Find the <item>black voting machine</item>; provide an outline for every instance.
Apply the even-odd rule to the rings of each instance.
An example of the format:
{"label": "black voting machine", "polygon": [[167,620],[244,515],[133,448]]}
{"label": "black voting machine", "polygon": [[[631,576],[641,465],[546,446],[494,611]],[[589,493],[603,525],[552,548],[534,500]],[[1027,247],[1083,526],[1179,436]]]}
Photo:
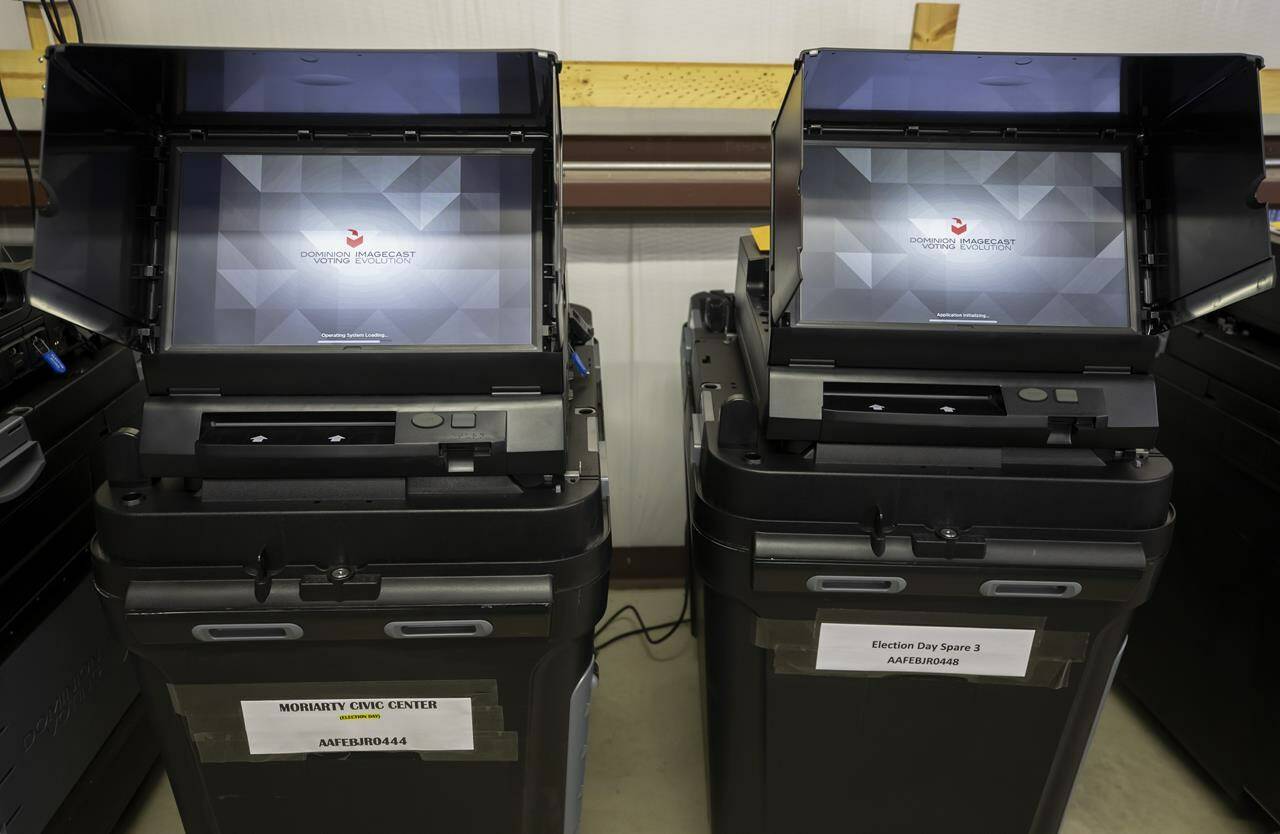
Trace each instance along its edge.
{"label": "black voting machine", "polygon": [[1265,212],[1252,198],[1263,170],[1256,59],[1249,56],[980,55],[814,50],[802,54],[774,127],[771,252],[743,238],[734,292],[695,295],[684,332],[689,488],[712,825],[717,834],[820,832],[853,826],[882,834],[1046,834],[1057,831],[1122,651],[1133,612],[1149,597],[1174,533],[1171,462],[1155,448],[1159,423],[1153,367],[1164,332],[1273,285]]}
{"label": "black voting machine", "polygon": [[38,222],[39,249],[29,283],[33,303],[141,351],[147,397],[140,424],[111,435],[109,483],[97,493],[96,581],[114,625],[129,647],[188,834],[312,831],[576,832],[588,708],[593,681],[592,628],[604,607],[610,550],[600,383],[589,313],[566,302],[561,224],[558,60],[546,52],[318,52],[69,46],[50,50],[43,175],[61,199],[60,213]]}
{"label": "black voting machine", "polygon": [[1280,680],[1270,663],[1280,624],[1271,591],[1277,578],[1276,540],[1280,497],[1280,293],[1271,291],[1171,332],[1166,350],[1155,364],[1161,419],[1160,447],[1179,467],[1172,494],[1180,522],[1154,598],[1137,616],[1119,679],[1234,801],[1260,806],[1272,819],[1280,821],[1280,765],[1273,754],[1280,742],[1275,719]]}
{"label": "black voting machine", "polygon": [[144,396],[131,353],[28,306],[23,279],[27,260],[0,268],[0,612],[0,775],[0,827],[12,834],[109,834],[158,754],[121,643],[109,631],[92,587],[88,549],[93,530],[92,494],[105,469],[103,438],[115,429],[135,423]]}

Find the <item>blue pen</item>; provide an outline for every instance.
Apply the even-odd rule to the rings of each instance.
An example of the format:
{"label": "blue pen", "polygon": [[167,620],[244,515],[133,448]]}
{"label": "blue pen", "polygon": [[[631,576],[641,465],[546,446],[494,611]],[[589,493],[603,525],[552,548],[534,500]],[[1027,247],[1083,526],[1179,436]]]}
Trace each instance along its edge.
{"label": "blue pen", "polygon": [[33,346],[40,355],[41,359],[57,374],[65,374],[67,369],[57,352],[49,346],[47,342],[40,336],[35,336],[32,340]]}
{"label": "blue pen", "polygon": [[575,367],[582,376],[589,376],[590,372],[589,370],[577,352],[571,349],[571,359]]}

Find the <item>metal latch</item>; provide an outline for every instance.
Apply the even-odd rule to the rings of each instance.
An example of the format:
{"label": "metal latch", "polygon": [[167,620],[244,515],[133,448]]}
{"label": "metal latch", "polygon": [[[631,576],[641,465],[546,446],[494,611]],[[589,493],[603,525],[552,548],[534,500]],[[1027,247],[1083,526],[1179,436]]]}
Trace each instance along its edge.
{"label": "metal latch", "polygon": [[443,443],[439,449],[446,462],[446,471],[450,474],[470,474],[476,472],[476,459],[490,457],[492,453],[492,443]]}
{"label": "metal latch", "polygon": [[338,566],[331,569],[325,574],[304,575],[299,582],[299,598],[304,601],[323,601],[376,600],[380,597],[382,577],[378,574],[360,573],[347,566]]}
{"label": "metal latch", "polygon": [[916,534],[912,535],[912,548],[915,556],[925,558],[964,559],[980,559],[986,556],[986,542],[983,537],[975,534],[967,534],[954,527],[944,526],[934,531],[934,535]]}
{"label": "metal latch", "polygon": [[36,483],[44,469],[46,461],[39,443],[32,438],[24,417],[20,414],[11,414],[0,417],[0,505],[21,497]]}
{"label": "metal latch", "polygon": [[1048,423],[1049,432],[1046,445],[1053,446],[1069,446],[1073,445],[1076,433],[1079,429],[1097,429],[1098,417],[1086,417],[1054,416],[1049,418]]}
{"label": "metal latch", "polygon": [[1073,436],[1076,424],[1074,419],[1070,417],[1050,417],[1048,423],[1049,432],[1046,445],[1053,446],[1072,446]]}

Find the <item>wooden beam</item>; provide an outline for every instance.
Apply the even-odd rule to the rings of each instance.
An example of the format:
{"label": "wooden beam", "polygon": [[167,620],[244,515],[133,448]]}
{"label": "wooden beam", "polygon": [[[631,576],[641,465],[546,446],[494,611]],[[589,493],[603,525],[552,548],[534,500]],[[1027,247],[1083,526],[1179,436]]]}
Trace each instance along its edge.
{"label": "wooden beam", "polygon": [[755,109],[776,110],[781,102],[793,70],[788,65],[746,64],[605,62],[566,62],[561,75],[561,101],[564,107],[604,107],[700,109]]}
{"label": "wooden beam", "polygon": [[942,3],[922,2],[916,4],[913,26],[910,43],[910,50],[949,51],[954,49],[960,7],[959,3]]}
{"label": "wooden beam", "polygon": [[[41,58],[50,43],[50,36],[47,24],[38,5],[24,3],[29,40],[32,46],[30,50],[0,50],[0,79],[3,83],[6,95],[12,98],[44,98],[45,68]],[[73,18],[66,4],[55,4],[70,42],[74,42],[78,37]]]}
{"label": "wooden beam", "polygon": [[1266,203],[1274,207],[1280,207],[1280,176],[1268,176],[1260,185],[1256,194],[1256,198],[1259,202]]}
{"label": "wooden beam", "polygon": [[1280,69],[1265,69],[1260,72],[1262,107],[1262,112],[1269,114],[1280,114]]}
{"label": "wooden beam", "polygon": [[[24,171],[20,169],[5,169],[0,175],[0,210],[19,208],[27,210],[30,204],[30,197]],[[48,196],[42,180],[36,180],[35,185],[37,207],[45,207],[48,203]],[[0,113],[0,124],[3,124],[3,117]]]}

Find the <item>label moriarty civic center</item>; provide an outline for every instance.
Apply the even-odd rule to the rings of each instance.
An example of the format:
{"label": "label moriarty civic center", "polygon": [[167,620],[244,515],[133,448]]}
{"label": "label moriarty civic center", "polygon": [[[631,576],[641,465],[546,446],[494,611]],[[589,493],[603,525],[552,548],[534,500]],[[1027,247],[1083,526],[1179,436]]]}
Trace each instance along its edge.
{"label": "label moriarty civic center", "polygon": [[250,753],[256,755],[322,752],[471,751],[474,747],[471,698],[400,698],[258,700],[240,701]]}

